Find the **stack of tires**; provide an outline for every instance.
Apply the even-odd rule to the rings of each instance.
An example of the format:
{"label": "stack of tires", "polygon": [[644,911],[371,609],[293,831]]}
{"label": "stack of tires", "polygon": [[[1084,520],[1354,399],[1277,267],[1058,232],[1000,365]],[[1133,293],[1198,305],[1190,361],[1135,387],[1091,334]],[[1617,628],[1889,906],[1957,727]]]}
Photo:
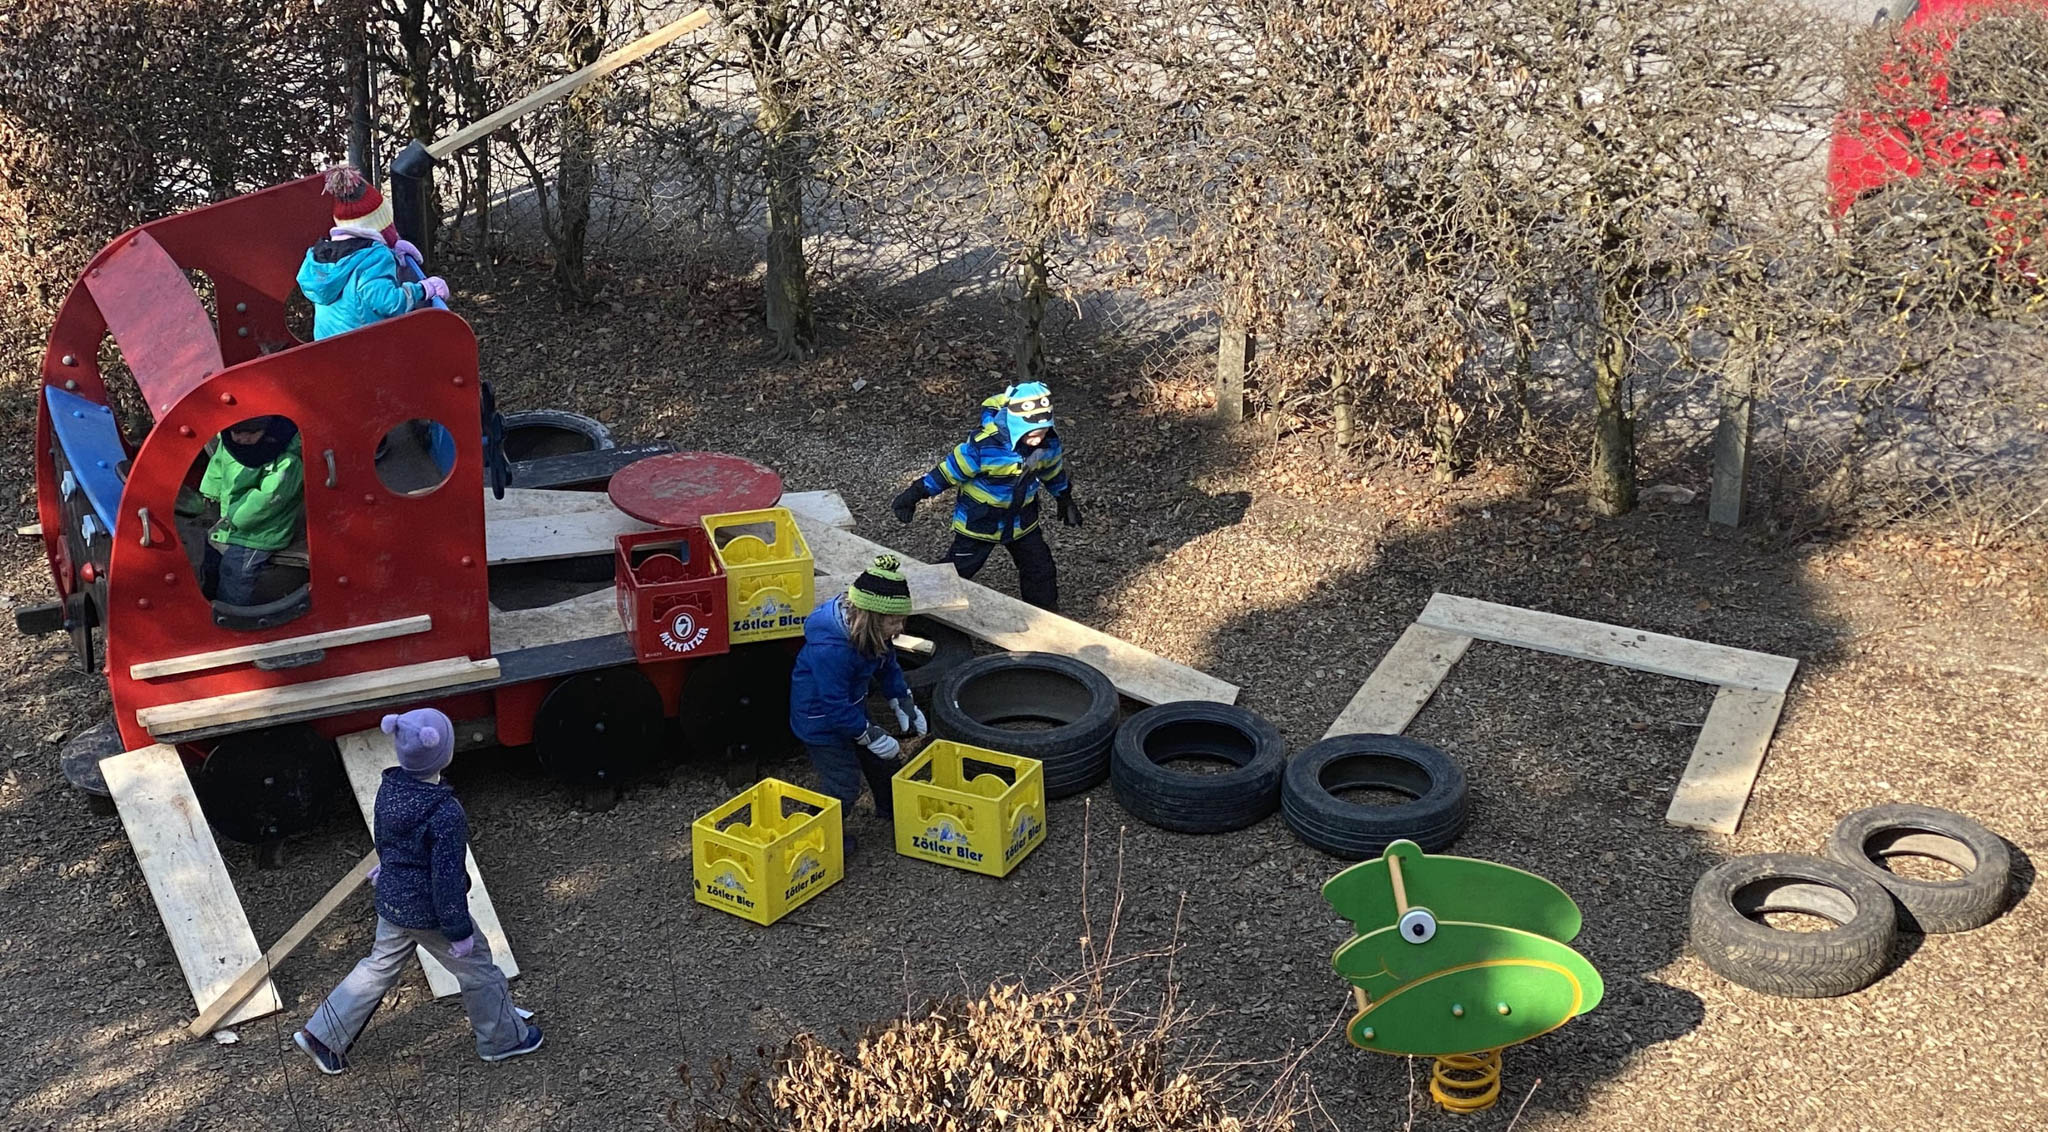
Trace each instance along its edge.
{"label": "stack of tires", "polygon": [[1047,798],[1057,798],[1082,792],[1102,782],[1109,774],[1110,746],[1117,729],[1120,701],[1111,681],[1094,667],[1065,656],[1025,652],[984,655],[946,669],[931,691],[930,714],[937,735],[963,743],[1041,761]]}
{"label": "stack of tires", "polygon": [[[1781,852],[1744,856],[1719,864],[1703,875],[1692,894],[1690,939],[1693,950],[1710,969],[1730,981],[1761,992],[1788,997],[1832,997],[1864,989],[1878,978],[1891,956],[1897,932],[1946,933],[1970,930],[1992,921],[2004,908],[2010,880],[2011,850],[1996,834],[1963,815],[1926,806],[1893,804],[1852,813],[1839,824],[1825,845],[1825,859]],[[1898,856],[1919,856],[1947,862],[1961,874],[1949,880],[1920,880],[1897,875],[1879,862]],[[1830,922],[1830,928],[1808,932],[1778,930],[1761,919],[1771,913],[1800,913]]]}

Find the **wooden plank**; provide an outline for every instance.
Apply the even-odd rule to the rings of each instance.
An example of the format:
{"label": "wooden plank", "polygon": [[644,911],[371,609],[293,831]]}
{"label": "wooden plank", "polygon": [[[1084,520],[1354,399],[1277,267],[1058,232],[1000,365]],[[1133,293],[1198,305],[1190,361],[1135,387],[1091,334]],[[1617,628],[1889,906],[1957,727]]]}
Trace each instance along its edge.
{"label": "wooden plank", "polygon": [[138,709],[137,721],[153,735],[181,734],[202,728],[253,722],[302,711],[321,710],[330,713],[353,704],[411,692],[420,692],[494,680],[498,673],[496,660],[475,661],[460,657],[280,687],[255,690]]}
{"label": "wooden plank", "polygon": [[484,493],[484,511],[488,522],[595,511],[617,511],[605,493],[597,491],[510,488],[503,499],[498,499],[487,489]]}
{"label": "wooden plank", "polygon": [[[209,1008],[261,953],[176,748],[155,744],[103,760],[99,765],[198,1010]],[[274,984],[266,978],[225,1018],[228,1025],[259,1018],[283,1008]]]}
{"label": "wooden plank", "polygon": [[1763,763],[1784,702],[1785,694],[1733,687],[1720,688],[1666,814],[1669,824],[1721,834],[1734,834]]}
{"label": "wooden plank", "polygon": [[525,562],[539,562],[613,554],[618,535],[654,530],[653,526],[634,519],[615,509],[504,519],[486,518],[487,564],[494,566]]}
{"label": "wooden plank", "polygon": [[228,1011],[248,998],[295,948],[357,889],[378,862],[378,854],[373,849],[345,875],[307,912],[296,922],[253,964],[236,977],[229,987],[188,1026],[188,1033],[195,1037],[203,1036],[220,1024]]}
{"label": "wooden plank", "polygon": [[1469,648],[1472,638],[1416,624],[1409,627],[1378,664],[1362,686],[1325,733],[1324,738],[1357,733],[1400,734],[1424,706],[1447,673]]}
{"label": "wooden plank", "polygon": [[1451,633],[1698,682],[1782,693],[1789,685],[1798,663],[1795,659],[1642,631],[1629,628],[1437,593],[1418,619],[1418,623]]}
{"label": "wooden plank", "polygon": [[922,657],[929,657],[935,654],[937,644],[930,639],[909,634],[900,634],[891,639],[892,647],[899,651]]}
{"label": "wooden plank", "polygon": [[549,605],[520,610],[493,611],[491,615],[491,638],[493,654],[498,654],[615,634],[623,631],[618,611],[616,590],[607,588]]}
{"label": "wooden plank", "polygon": [[[338,742],[345,770],[366,822],[375,831],[375,798],[385,769],[398,765],[391,739],[376,728],[341,737]],[[490,947],[493,959],[508,979],[519,975],[519,968],[477,865],[472,851],[466,853],[465,862],[470,880],[469,911],[477,931],[482,932]],[[415,951],[435,997],[447,997],[461,992],[456,978],[424,950]]]}
{"label": "wooden plank", "polygon": [[428,152],[437,161],[444,159],[465,147],[483,139],[527,114],[546,106],[674,41],[682,36],[707,26],[712,19],[708,8],[699,9],[608,54],[572,73],[548,84],[505,107],[429,145]]}
{"label": "wooden plank", "polygon": [[17,527],[17,535],[26,538],[41,538],[42,530],[41,524],[37,522],[24,525]]}
{"label": "wooden plank", "polygon": [[801,511],[816,521],[837,529],[851,531],[856,525],[854,518],[843,498],[837,492],[822,491],[818,492],[785,492],[778,505],[795,512]]}
{"label": "wooden plank", "polygon": [[258,644],[240,646],[131,665],[130,677],[140,680],[207,670],[272,658],[426,632],[431,629],[431,616],[422,614],[410,617],[282,639]]}
{"label": "wooden plank", "polygon": [[[970,581],[959,582],[970,603],[965,610],[935,611],[932,616],[973,636],[1013,651],[1043,651],[1075,657],[1101,670],[1123,694],[1147,705],[1193,699],[1233,704],[1240,692],[1236,686],[1156,655],[1127,642]],[[877,553],[890,553],[909,561],[911,557],[849,532],[838,530],[792,506],[818,568],[829,575],[849,575],[861,571]]]}
{"label": "wooden plank", "polygon": [[[971,603],[963,582],[958,576],[957,568],[950,563],[932,564],[905,562],[901,569],[910,592],[913,614],[966,610]],[[858,577],[857,573],[828,575],[818,580],[815,591],[821,602],[846,591]]]}

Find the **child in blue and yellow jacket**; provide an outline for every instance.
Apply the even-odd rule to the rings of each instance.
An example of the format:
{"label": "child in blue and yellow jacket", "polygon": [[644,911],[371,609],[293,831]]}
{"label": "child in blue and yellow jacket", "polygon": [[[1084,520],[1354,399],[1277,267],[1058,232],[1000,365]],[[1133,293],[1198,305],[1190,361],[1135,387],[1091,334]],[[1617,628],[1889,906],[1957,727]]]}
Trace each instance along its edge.
{"label": "child in blue and yellow jacket", "polygon": [[1020,596],[1032,605],[1054,612],[1058,609],[1057,567],[1039,526],[1041,492],[1052,495],[1061,522],[1077,528],[1083,520],[1073,496],[1059,436],[1054,427],[1049,388],[1041,382],[1023,382],[984,401],[980,422],[972,437],[956,446],[935,468],[894,497],[891,508],[902,523],[911,523],[918,501],[952,489],[958,490],[951,524],[955,537],[943,562],[952,562],[963,580],[975,576],[996,546],[1006,547],[1018,569]]}

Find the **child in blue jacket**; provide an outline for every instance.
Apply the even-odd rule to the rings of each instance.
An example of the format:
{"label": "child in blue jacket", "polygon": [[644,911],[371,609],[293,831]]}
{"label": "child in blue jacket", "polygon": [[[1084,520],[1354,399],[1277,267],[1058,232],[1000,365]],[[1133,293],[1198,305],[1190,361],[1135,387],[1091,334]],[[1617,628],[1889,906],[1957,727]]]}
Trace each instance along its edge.
{"label": "child in blue jacket", "polygon": [[[863,777],[873,793],[876,811],[884,822],[893,821],[893,799],[890,782],[902,753],[898,739],[868,720],[865,705],[871,685],[878,677],[901,732],[924,736],[929,729],[924,715],[914,702],[891,643],[902,632],[912,605],[897,557],[880,554],[843,595],[819,607],[805,620],[804,643],[793,669],[790,714],[791,729],[806,748],[819,777],[822,792],[841,800],[843,820],[862,793]],[[855,838],[846,834],[846,849],[852,853]]]}
{"label": "child in blue jacket", "polygon": [[511,1002],[506,979],[468,913],[467,826],[465,811],[439,773],[452,761],[453,727],[447,716],[434,708],[383,717],[381,729],[392,737],[399,765],[385,770],[374,805],[374,838],[380,864],[370,873],[378,916],[373,949],[331,993],[293,1040],[328,1075],[347,1069],[346,1053],[383,997],[398,980],[416,948],[423,948],[457,978],[480,1057],[493,1063],[539,1050],[544,1036]]}
{"label": "child in blue jacket", "polygon": [[952,524],[955,535],[944,561],[953,563],[962,579],[974,578],[996,546],[1006,547],[1018,569],[1020,596],[1030,604],[1056,613],[1058,606],[1057,567],[1039,526],[1040,489],[1053,497],[1060,520],[1076,528],[1083,522],[1072,492],[1059,437],[1054,428],[1049,388],[1040,382],[1024,382],[984,401],[980,423],[972,437],[956,446],[934,469],[896,495],[890,506],[902,523],[911,523],[918,501],[957,488]]}
{"label": "child in blue jacket", "polygon": [[446,284],[439,276],[402,284],[399,279],[399,257],[420,263],[418,248],[398,237],[391,208],[376,187],[353,168],[343,166],[328,173],[326,191],[335,198],[332,230],[308,251],[296,281],[314,308],[314,339],[319,340],[402,314],[449,294]]}

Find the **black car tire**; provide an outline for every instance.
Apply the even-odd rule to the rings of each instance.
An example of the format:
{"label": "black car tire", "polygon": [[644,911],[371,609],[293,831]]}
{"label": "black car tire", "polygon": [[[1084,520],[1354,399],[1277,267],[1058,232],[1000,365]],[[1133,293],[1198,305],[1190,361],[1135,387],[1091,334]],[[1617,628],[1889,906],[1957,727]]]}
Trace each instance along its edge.
{"label": "black car tire", "polygon": [[[1863,989],[1876,979],[1889,957],[1896,934],[1896,916],[1890,895],[1874,880],[1839,863],[1796,854],[1768,853],[1730,859],[1707,871],[1696,884],[1690,902],[1690,942],[1695,953],[1711,970],[1732,982],[1767,994],[1807,998],[1834,997]],[[1829,920],[1834,928],[1812,932],[1778,930],[1758,918],[1772,912],[1799,912]]]}
{"label": "black car tire", "polygon": [[[1278,730],[1256,713],[1231,705],[1199,701],[1161,704],[1133,714],[1118,730],[1112,746],[1111,779],[1119,803],[1133,816],[1146,823],[1179,832],[1212,833],[1239,829],[1257,823],[1278,809],[1282,775],[1286,764],[1286,745]],[[1233,763],[1234,769],[1214,774],[1189,773],[1172,765],[1175,760],[1191,757],[1218,759]]]}
{"label": "black car tire", "polygon": [[[933,690],[930,716],[937,735],[970,745],[1041,761],[1047,798],[1059,798],[1097,786],[1108,774],[1110,744],[1116,729],[1120,703],[1114,685],[1100,671],[1080,661],[1060,655],[1027,652],[990,654],[965,662],[945,674]],[[1039,724],[1039,729],[1019,728],[1019,724]]]}
{"label": "black car tire", "polygon": [[[2003,839],[1972,819],[1955,812],[1922,805],[1888,804],[1863,809],[1844,818],[1826,841],[1825,856],[1876,881],[1891,894],[1898,908],[1899,927],[1909,932],[1948,933],[1970,930],[1987,924],[2005,909],[2012,864],[2010,848]],[[1879,863],[1883,858],[1902,855],[1925,856],[1946,862],[1963,872],[1959,878],[1937,881],[1911,879],[1889,871]]]}
{"label": "black car tire", "polygon": [[[1283,817],[1304,843],[1344,859],[1361,860],[1380,855],[1392,841],[1407,839],[1431,853],[1447,848],[1463,831],[1468,817],[1467,782],[1463,773],[1445,753],[1425,743],[1397,735],[1357,734],[1328,737],[1298,753],[1287,765],[1280,801]],[[1408,795],[1410,802],[1388,806],[1355,803],[1336,796],[1338,790],[1375,787]]]}

